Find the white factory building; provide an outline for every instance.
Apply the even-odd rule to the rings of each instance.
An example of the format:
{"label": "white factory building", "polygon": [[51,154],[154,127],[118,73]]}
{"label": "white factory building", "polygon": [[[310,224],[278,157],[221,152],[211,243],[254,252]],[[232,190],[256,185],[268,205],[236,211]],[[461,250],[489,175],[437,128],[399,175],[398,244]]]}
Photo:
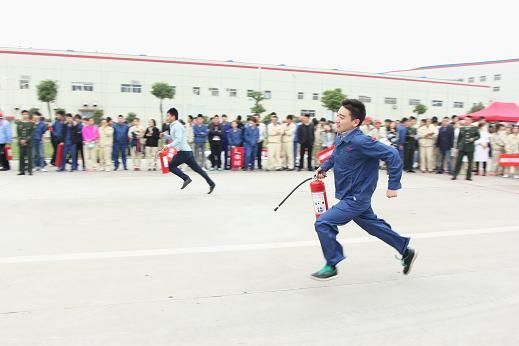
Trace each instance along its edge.
{"label": "white factory building", "polygon": [[427,66],[403,70],[393,71],[387,72],[388,75],[399,75],[407,77],[419,77],[447,79],[469,84],[482,84],[490,86],[489,101],[512,102],[519,104],[519,59],[500,60],[461,63]]}
{"label": "white factory building", "polygon": [[[143,119],[154,118],[159,120],[159,100],[150,93],[151,85],[156,82],[166,82],[176,88],[175,99],[164,100],[164,109],[173,106],[177,107],[183,116],[201,113],[205,115],[226,114],[231,117],[250,114],[253,102],[247,95],[250,90],[262,91],[267,99],[262,102],[268,113],[274,111],[280,115],[309,113],[330,118],[331,112],[322,107],[320,98],[325,89],[341,88],[348,97],[361,99],[367,106],[368,114],[375,118],[398,118],[411,115],[416,104],[423,102],[429,109],[425,116],[463,114],[475,103],[482,102],[487,104],[495,94],[488,84],[494,75],[487,75],[488,80],[480,82],[479,74],[474,82],[449,80],[443,75],[441,79],[423,78],[416,76],[381,74],[277,65],[199,60],[114,54],[5,48],[0,48],[0,109],[7,115],[18,115],[22,109],[39,108],[44,115],[48,115],[46,104],[38,101],[36,85],[42,80],[56,80],[59,86],[57,101],[51,105],[52,109],[63,108],[72,113],[90,114],[97,109],[102,109],[105,115],[113,116],[133,112]],[[501,73],[504,81],[507,74],[496,70],[495,74]]]}

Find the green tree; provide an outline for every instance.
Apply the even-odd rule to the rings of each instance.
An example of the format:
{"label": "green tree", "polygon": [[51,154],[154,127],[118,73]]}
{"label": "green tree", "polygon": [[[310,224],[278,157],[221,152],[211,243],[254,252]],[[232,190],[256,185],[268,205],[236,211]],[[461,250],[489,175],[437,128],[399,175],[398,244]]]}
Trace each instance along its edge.
{"label": "green tree", "polygon": [[250,108],[251,112],[256,114],[260,114],[260,115],[266,111],[266,110],[260,102],[262,102],[265,98],[263,93],[259,91],[252,91],[248,93],[248,97],[250,97],[254,102],[254,106]]}
{"label": "green tree", "polygon": [[480,111],[481,110],[485,108],[485,107],[482,102],[480,102],[470,107],[472,108],[468,111],[468,115],[469,114]]}
{"label": "green tree", "polygon": [[95,110],[92,117],[93,117],[94,121],[94,122],[96,125],[100,125],[102,119],[104,114],[103,110],[99,109],[97,110]]}
{"label": "green tree", "polygon": [[341,106],[341,102],[345,99],[346,99],[347,95],[343,93],[341,88],[338,88],[334,89],[326,90],[322,93],[321,102],[323,107],[333,112],[337,112]]}
{"label": "green tree", "polygon": [[130,124],[134,121],[133,120],[137,117],[137,114],[132,112],[129,112],[126,118],[127,123]]}
{"label": "green tree", "polygon": [[420,115],[426,113],[428,109],[427,106],[424,105],[420,103],[416,105],[413,111],[413,113],[417,113],[415,114]]}
{"label": "green tree", "polygon": [[173,99],[175,95],[175,87],[168,84],[164,82],[157,82],[152,85],[151,93],[160,100],[160,115],[161,125],[163,121],[163,99]]}
{"label": "green tree", "polygon": [[57,82],[50,80],[42,80],[37,86],[37,92],[39,101],[47,103],[47,105],[49,116],[49,120],[52,121],[52,115],[50,105],[50,103],[55,101],[57,97],[58,87]]}

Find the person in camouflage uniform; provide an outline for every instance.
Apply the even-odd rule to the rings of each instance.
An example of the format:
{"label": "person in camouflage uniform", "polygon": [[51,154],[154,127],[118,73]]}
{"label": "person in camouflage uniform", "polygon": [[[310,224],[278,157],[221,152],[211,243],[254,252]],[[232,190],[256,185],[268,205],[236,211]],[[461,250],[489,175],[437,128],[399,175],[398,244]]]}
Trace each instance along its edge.
{"label": "person in camouflage uniform", "polygon": [[466,176],[466,180],[471,180],[473,161],[474,156],[475,146],[474,142],[480,138],[480,136],[478,128],[472,125],[472,119],[469,115],[465,119],[465,125],[460,131],[457,142],[458,154],[455,169],[452,180],[456,180],[457,176],[460,172],[464,156],[467,156],[468,160],[467,172]]}
{"label": "person in camouflage uniform", "polygon": [[[35,127],[34,123],[31,121],[30,116],[28,111],[22,111],[22,121],[17,123],[17,131],[19,150],[19,171],[18,175],[25,175],[25,170],[32,176],[32,168],[33,164],[32,159],[32,138]],[[25,160],[27,160],[27,166]]]}

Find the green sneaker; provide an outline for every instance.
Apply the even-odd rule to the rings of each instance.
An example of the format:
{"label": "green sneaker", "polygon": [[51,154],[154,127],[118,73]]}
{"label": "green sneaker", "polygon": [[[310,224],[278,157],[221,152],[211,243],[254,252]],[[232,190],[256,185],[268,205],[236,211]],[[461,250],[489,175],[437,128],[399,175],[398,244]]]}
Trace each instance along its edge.
{"label": "green sneaker", "polygon": [[326,265],[320,270],[312,274],[310,278],[321,281],[330,280],[334,278],[338,275],[338,271],[336,267],[334,266]]}

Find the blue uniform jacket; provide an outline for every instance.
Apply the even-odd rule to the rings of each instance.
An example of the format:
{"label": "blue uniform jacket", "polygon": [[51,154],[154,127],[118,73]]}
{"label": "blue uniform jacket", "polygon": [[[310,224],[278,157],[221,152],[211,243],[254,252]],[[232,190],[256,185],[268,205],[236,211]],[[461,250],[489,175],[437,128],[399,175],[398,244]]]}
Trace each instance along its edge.
{"label": "blue uniform jacket", "polygon": [[113,134],[114,142],[114,143],[123,144],[127,144],[128,142],[128,135],[129,127],[126,123],[120,124],[121,123],[117,123],[113,125],[114,131],[114,136]]}
{"label": "blue uniform jacket", "polygon": [[404,145],[406,140],[407,130],[406,126],[402,124],[400,124],[397,128],[398,139],[397,143],[399,146],[403,146]]}
{"label": "blue uniform jacket", "polygon": [[200,125],[193,125],[194,142],[197,143],[203,143],[207,142],[208,129],[207,125],[204,124]]}
{"label": "blue uniform jacket", "polygon": [[223,129],[223,133],[224,135],[222,137],[222,146],[224,147],[228,145],[229,145],[227,134],[232,128],[231,125],[231,123],[227,122],[221,124]]}
{"label": "blue uniform jacket", "polygon": [[11,125],[8,121],[4,120],[0,122],[0,144],[4,144],[11,143],[12,141],[12,130]]}
{"label": "blue uniform jacket", "polygon": [[257,127],[253,128],[252,126],[248,125],[246,127],[245,125],[244,138],[244,143],[247,145],[252,146],[257,145],[259,138],[260,133],[259,132],[259,128]]}
{"label": "blue uniform jacket", "polygon": [[242,146],[242,130],[238,128],[237,128],[235,132],[233,129],[230,129],[227,133],[227,137],[228,143],[230,146],[234,146],[238,147]]}
{"label": "blue uniform jacket", "polygon": [[52,125],[52,128],[51,137],[53,141],[58,141],[61,139],[62,135],[63,128],[64,126],[64,122],[62,121],[55,120]]}
{"label": "blue uniform jacket", "polygon": [[48,129],[47,123],[39,121],[34,130],[33,134],[33,138],[32,136],[33,141],[38,141],[39,143],[42,139],[44,134]]}
{"label": "blue uniform jacket", "polygon": [[369,202],[377,184],[379,168],[379,160],[383,160],[387,164],[389,175],[389,180],[388,189],[392,190],[396,190],[401,188],[400,180],[402,175],[402,170],[403,166],[397,150],[394,148],[379,142],[368,136],[364,135],[359,128],[356,128],[344,136],[337,136],[335,144],[335,148],[331,156],[321,167],[325,172],[333,167],[334,173],[336,192],[335,197],[340,200],[347,199],[353,199],[361,201]]}

